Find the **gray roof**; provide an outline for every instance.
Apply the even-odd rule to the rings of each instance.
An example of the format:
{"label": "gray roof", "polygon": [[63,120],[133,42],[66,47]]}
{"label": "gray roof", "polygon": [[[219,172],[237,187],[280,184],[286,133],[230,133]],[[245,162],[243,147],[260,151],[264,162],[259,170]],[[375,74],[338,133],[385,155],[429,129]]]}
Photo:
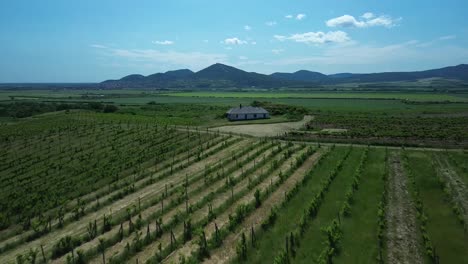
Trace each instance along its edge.
{"label": "gray roof", "polygon": [[240,107],[232,108],[228,111],[225,113],[230,114],[268,114],[268,111],[261,107],[243,106],[244,107]]}

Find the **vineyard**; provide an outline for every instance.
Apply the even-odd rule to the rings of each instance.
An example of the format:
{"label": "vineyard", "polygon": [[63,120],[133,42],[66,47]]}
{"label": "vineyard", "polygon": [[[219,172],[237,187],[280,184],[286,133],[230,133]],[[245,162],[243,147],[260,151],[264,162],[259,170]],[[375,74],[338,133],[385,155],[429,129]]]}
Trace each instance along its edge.
{"label": "vineyard", "polygon": [[468,152],[459,150],[423,150],[376,146],[300,143],[270,138],[245,137],[201,128],[169,125],[148,117],[127,115],[118,116],[81,111],[71,111],[1,126],[0,131],[0,263],[468,263]]}

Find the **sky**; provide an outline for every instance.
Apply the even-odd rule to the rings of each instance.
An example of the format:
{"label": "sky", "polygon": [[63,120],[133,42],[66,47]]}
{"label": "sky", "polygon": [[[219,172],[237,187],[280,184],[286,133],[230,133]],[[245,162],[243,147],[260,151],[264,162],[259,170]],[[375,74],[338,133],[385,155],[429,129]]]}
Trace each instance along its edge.
{"label": "sky", "polygon": [[117,79],[130,74],[148,74],[186,68],[197,71],[217,62],[227,64],[245,70],[268,74],[275,72],[293,72],[302,69],[321,72],[327,74],[344,72],[361,73],[389,71],[408,71],[429,69],[468,63],[468,1],[464,0],[294,0],[132,0],[0,0],[0,82],[98,82],[108,79]]}

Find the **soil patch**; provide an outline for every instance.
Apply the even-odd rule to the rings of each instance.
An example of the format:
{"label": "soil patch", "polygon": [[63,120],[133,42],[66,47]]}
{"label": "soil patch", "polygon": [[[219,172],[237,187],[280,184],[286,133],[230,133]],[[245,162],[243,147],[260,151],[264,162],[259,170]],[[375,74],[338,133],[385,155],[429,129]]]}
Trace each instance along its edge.
{"label": "soil patch", "polygon": [[210,130],[223,132],[227,133],[231,132],[232,133],[244,134],[253,136],[258,137],[266,137],[279,136],[283,135],[288,132],[293,130],[297,130],[303,127],[308,122],[314,118],[311,116],[304,116],[303,120],[295,122],[290,122],[267,124],[257,124],[239,125],[225,126],[213,128]]}
{"label": "soil patch", "polygon": [[390,159],[390,173],[387,186],[388,190],[388,199],[386,220],[387,224],[386,236],[387,240],[387,263],[423,263],[423,258],[419,248],[419,243],[418,238],[420,233],[417,225],[416,212],[408,186],[408,182],[403,170],[399,155],[395,152]]}

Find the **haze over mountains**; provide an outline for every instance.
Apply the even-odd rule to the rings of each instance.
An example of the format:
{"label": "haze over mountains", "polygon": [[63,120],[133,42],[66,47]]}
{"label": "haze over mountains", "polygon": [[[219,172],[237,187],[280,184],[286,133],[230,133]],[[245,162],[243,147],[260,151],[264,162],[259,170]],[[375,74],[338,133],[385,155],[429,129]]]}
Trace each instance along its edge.
{"label": "haze over mountains", "polygon": [[217,63],[197,72],[186,69],[171,71],[164,73],[158,73],[146,76],[135,74],[129,75],[118,80],[108,80],[100,83],[100,88],[108,89],[123,88],[145,88],[168,89],[175,88],[179,89],[190,88],[216,88],[249,87],[269,88],[282,87],[305,87],[313,85],[320,85],[352,83],[378,83],[385,82],[416,81],[424,79],[434,78],[456,80],[465,82],[468,81],[468,64],[464,64],[437,69],[423,71],[405,72],[389,72],[362,74],[342,73],[326,75],[318,72],[303,70],[292,73],[274,73],[270,75],[261,74],[253,72],[248,72],[223,64]]}

